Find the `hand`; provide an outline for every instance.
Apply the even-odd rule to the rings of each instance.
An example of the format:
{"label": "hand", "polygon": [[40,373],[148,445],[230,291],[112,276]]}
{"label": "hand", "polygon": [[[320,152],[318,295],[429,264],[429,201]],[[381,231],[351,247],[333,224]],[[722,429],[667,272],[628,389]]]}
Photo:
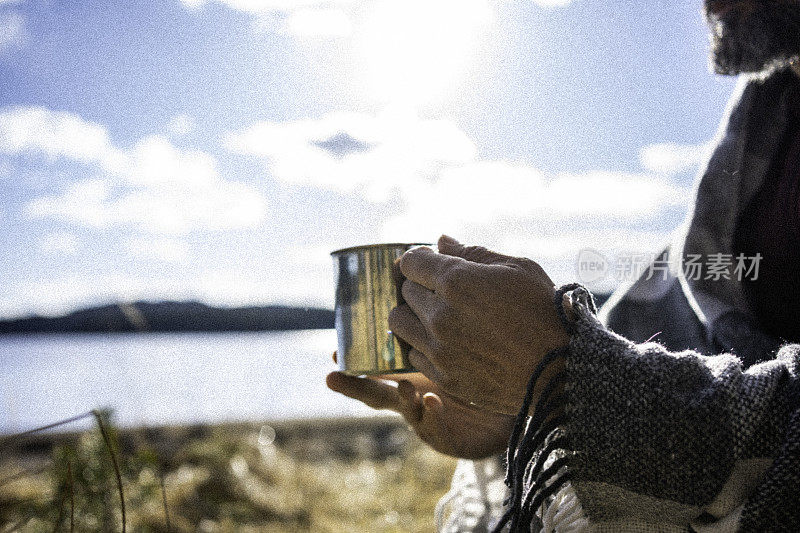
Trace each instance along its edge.
{"label": "hand", "polygon": [[[522,404],[528,380],[545,354],[551,350],[566,345],[569,339],[553,306],[555,289],[551,280],[538,264],[528,259],[506,256],[478,247],[466,247],[444,235],[439,240],[439,254],[426,247],[412,249],[402,256],[399,263],[402,274],[407,278],[401,286],[405,303],[393,309],[389,317],[389,326],[396,335],[411,345],[410,362],[444,392],[467,402],[502,413],[515,414]],[[541,381],[538,392],[559,367],[555,363]]]}
{"label": "hand", "polygon": [[399,374],[376,377],[356,377],[333,371],[327,378],[328,388],[360,401],[375,409],[390,409],[401,414],[414,432],[427,444],[437,451],[451,456],[468,459],[479,459],[500,453],[506,449],[514,421],[514,417],[476,408],[440,391],[438,387],[420,373]]}

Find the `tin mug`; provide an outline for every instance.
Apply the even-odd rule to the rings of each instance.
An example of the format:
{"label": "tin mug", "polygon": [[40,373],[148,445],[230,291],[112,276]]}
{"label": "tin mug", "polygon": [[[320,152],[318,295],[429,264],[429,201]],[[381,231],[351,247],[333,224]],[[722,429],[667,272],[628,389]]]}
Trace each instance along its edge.
{"label": "tin mug", "polygon": [[388,243],[351,247],[331,252],[334,262],[336,284],[335,297],[335,327],[337,332],[339,369],[343,372],[352,375],[385,374],[415,371],[408,360],[409,346],[397,338],[388,328],[388,317],[390,310],[403,302],[392,266],[403,253],[417,246],[430,246],[422,243]]}

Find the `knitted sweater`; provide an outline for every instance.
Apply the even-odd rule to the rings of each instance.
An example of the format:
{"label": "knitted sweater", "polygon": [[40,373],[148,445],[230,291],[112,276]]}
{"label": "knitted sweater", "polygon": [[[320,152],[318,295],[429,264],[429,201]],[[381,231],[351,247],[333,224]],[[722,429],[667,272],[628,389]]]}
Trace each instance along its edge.
{"label": "knitted sweater", "polygon": [[[548,529],[578,524],[591,531],[688,531],[701,529],[755,531],[800,531],[800,345],[784,345],[774,359],[743,371],[740,359],[730,354],[707,357],[692,351],[673,353],[657,343],[636,344],[608,330],[595,318],[590,293],[579,286],[568,293],[578,319],[564,322],[571,334],[570,345],[547,356],[541,368],[558,358],[566,359],[566,391],[563,398],[552,397],[546,389],[529,418],[530,396],[540,372],[531,377],[528,402],[521,410],[509,450],[507,482],[512,489],[508,509],[497,530],[508,524],[511,532],[542,529],[549,507],[565,507],[562,499],[573,491],[578,500],[570,507],[571,521],[553,519]],[[557,293],[556,305],[560,307],[563,290]],[[554,416],[557,406],[563,414]]]}
{"label": "knitted sweater", "polygon": [[[645,272],[639,280],[618,290],[595,319],[587,291],[578,288],[570,295],[579,312],[568,349],[553,355],[566,358],[567,397],[539,404],[532,418],[522,417],[509,449],[507,478],[513,500],[503,509],[496,479],[475,474],[491,469],[492,459],[476,463],[462,461],[452,490],[438,506],[439,531],[487,531],[506,511],[507,526],[538,531],[654,531],[800,531],[798,516],[800,427],[798,423],[798,350],[763,332],[750,310],[740,282],[733,277],[713,280],[686,276],[684,267],[689,256],[733,253],[734,230],[743,210],[762,184],[787,127],[787,86],[795,81],[792,73],[784,70],[763,81],[742,79],[722,122],[711,157],[697,178],[694,207],[686,222],[655,262],[671,264],[669,271]],[[566,406],[563,417],[554,420],[545,416],[557,405]],[[657,343],[638,344],[658,333]]]}

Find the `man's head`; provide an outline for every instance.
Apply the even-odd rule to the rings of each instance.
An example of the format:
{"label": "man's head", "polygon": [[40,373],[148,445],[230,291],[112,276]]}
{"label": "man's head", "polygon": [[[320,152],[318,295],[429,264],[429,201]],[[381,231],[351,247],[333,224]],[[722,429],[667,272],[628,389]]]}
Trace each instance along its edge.
{"label": "man's head", "polygon": [[712,33],[712,59],[715,71],[722,74],[754,73],[770,71],[787,66],[800,56],[800,0],[705,0],[706,14]]}

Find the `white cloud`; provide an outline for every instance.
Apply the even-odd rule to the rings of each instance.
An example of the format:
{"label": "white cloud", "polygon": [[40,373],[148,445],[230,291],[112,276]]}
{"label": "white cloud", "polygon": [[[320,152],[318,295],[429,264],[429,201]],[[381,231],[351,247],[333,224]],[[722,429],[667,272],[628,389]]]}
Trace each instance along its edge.
{"label": "white cloud", "polygon": [[214,2],[225,5],[229,8],[253,14],[277,12],[286,12],[299,9],[338,5],[339,6],[352,5],[360,0],[181,0],[181,2],[188,7],[195,8]]}
{"label": "white cloud", "polygon": [[499,242],[499,249],[508,254],[550,260],[566,261],[572,268],[578,250],[590,248],[609,254],[630,253],[652,251],[654,252],[667,243],[669,232],[648,230],[626,227],[602,227],[588,226],[577,230],[567,231],[543,232],[537,235],[527,234],[511,234],[504,236]]}
{"label": "white cloud", "polygon": [[54,232],[44,235],[40,240],[40,247],[43,252],[50,254],[72,256],[76,254],[79,246],[79,242],[77,238],[74,234],[67,232]]}
{"label": "white cloud", "polygon": [[412,113],[386,112],[375,116],[359,113],[335,113],[314,121],[310,119],[280,123],[262,122],[227,136],[226,145],[231,151],[262,157],[274,177],[287,183],[308,185],[345,193],[355,193],[375,202],[385,202],[392,190],[400,192],[410,211],[445,213],[441,217],[449,219],[468,218],[473,223],[488,223],[500,216],[547,217],[601,216],[608,219],[646,219],[666,207],[683,204],[689,191],[648,173],[624,173],[599,170],[580,174],[549,175],[529,165],[498,161],[476,160],[476,147],[466,134],[450,121],[421,119]]}
{"label": "white cloud", "polygon": [[309,8],[295,10],[288,14],[282,28],[282,32],[299,37],[343,37],[352,33],[352,24],[350,19],[344,11],[334,8]]}
{"label": "white cloud", "polygon": [[182,240],[173,238],[154,238],[137,237],[128,240],[127,245],[128,253],[134,258],[147,260],[154,259],[161,261],[172,263],[181,263],[188,259],[190,255],[190,249],[188,243]]}
{"label": "white cloud", "polygon": [[191,9],[197,10],[208,4],[215,3],[227,6],[228,8],[244,12],[254,16],[258,27],[265,29],[275,26],[273,19],[277,19],[279,32],[303,38],[312,37],[338,37],[350,35],[352,28],[352,21],[346,9],[359,3],[361,0],[181,0],[182,4]]}
{"label": "white cloud", "polygon": [[217,180],[205,186],[177,187],[171,184],[147,187],[127,188],[120,194],[112,196],[112,187],[103,180],[90,179],[75,182],[62,195],[42,197],[33,200],[25,207],[25,213],[34,218],[49,218],[101,228],[120,224],[133,226],[152,233],[177,235],[197,230],[231,230],[254,227],[264,219],[266,207],[264,198],[258,191],[244,184]]}
{"label": "white cloud", "polygon": [[496,227],[499,233],[510,229],[499,225],[500,221],[528,221],[579,220],[586,224],[633,222],[656,218],[666,207],[683,205],[690,191],[646,175],[622,174],[600,171],[581,174],[566,174],[551,176],[529,166],[498,161],[483,161],[472,164],[444,170],[438,180],[423,185],[405,197],[406,208],[403,213],[390,219],[386,224],[384,237],[388,239],[413,240],[425,237],[430,228],[442,228],[435,231],[460,233],[472,226]]}
{"label": "white cloud", "polygon": [[204,152],[193,150],[181,150],[177,148],[165,137],[155,135],[141,139],[132,149],[127,152],[125,172],[132,183],[147,186],[157,186],[187,188],[204,188],[218,181],[217,165],[215,158]]}
{"label": "white cloud", "polygon": [[609,271],[604,278],[589,284],[591,289],[606,292],[613,290],[620,282],[632,280],[631,273],[617,270],[617,260],[625,257],[634,258],[638,261],[646,261],[662,250],[669,240],[671,231],[668,227],[660,230],[646,229],[634,226],[586,226],[572,231],[526,232],[514,232],[502,236],[490,244],[506,254],[531,258],[541,264],[544,269],[557,285],[577,280],[577,261],[581,250],[595,250],[605,257],[609,265]]}
{"label": "white cloud", "polygon": [[[21,47],[27,41],[28,37],[25,18],[21,14],[14,12],[8,13],[0,13],[0,55],[12,49]],[[8,4],[13,2],[4,2]]]}
{"label": "white cloud", "polygon": [[104,127],[68,113],[51,111],[43,107],[11,108],[0,113],[0,152],[12,155],[38,154],[47,156],[54,162],[61,159],[78,162],[94,167],[101,176],[82,179],[73,183],[61,194],[34,199],[24,208],[28,216],[52,218],[95,227],[106,227],[113,224],[126,224],[159,234],[181,234],[196,230],[224,230],[255,227],[265,218],[267,201],[258,190],[247,184],[225,180],[218,173],[216,159],[202,151],[178,149],[162,135],[143,138],[131,148],[123,150],[113,146]]}
{"label": "white cloud", "polygon": [[[409,0],[402,2],[383,0],[368,2],[364,0],[179,0],[187,8],[196,12],[211,4],[216,4],[254,16],[256,28],[293,35],[300,38],[339,37],[352,35],[354,26],[369,28],[375,26],[374,17],[363,20],[364,13],[388,15],[388,24],[378,24],[378,34],[392,33],[388,37],[393,40],[399,31],[416,38],[426,37],[428,26],[436,30],[430,35],[438,45],[431,48],[426,40],[423,47],[431,51],[442,48],[449,49],[461,47],[460,33],[474,33],[476,19],[481,24],[493,18],[493,2],[489,0]],[[530,0],[536,5],[546,8],[554,8],[568,6],[573,0]],[[424,56],[416,56],[410,60],[427,60]],[[404,46],[413,46],[414,42],[406,40]]]}
{"label": "white cloud", "polygon": [[264,159],[272,175],[278,179],[288,183],[309,185],[345,193],[357,192],[374,201],[385,201],[393,190],[413,188],[417,182],[435,178],[442,167],[471,162],[476,156],[476,148],[470,139],[451,121],[422,119],[411,113],[385,112],[376,116],[359,113],[334,113],[317,120],[301,120],[290,122],[262,122],[227,137],[226,146],[234,152],[258,156]]}
{"label": "white cloud", "polygon": [[53,217],[66,221],[99,228],[107,226],[111,221],[109,210],[105,207],[105,203],[109,196],[110,187],[105,180],[97,179],[86,179],[71,184],[61,196],[36,198],[27,204],[25,208],[26,215],[36,218],[42,218]]}
{"label": "white cloud", "polygon": [[[332,190],[400,208],[400,212],[384,221],[381,241],[432,242],[443,232],[510,253],[531,257],[541,262],[554,279],[565,282],[575,280],[575,263],[579,250],[589,247],[610,255],[619,251],[652,253],[665,243],[671,230],[657,222],[669,210],[682,210],[687,204],[691,189],[676,184],[654,169],[633,173],[598,170],[579,173],[547,173],[528,164],[478,159],[475,147],[463,131],[451,122],[422,120],[411,114],[396,113],[373,116],[362,114],[336,114],[319,119],[279,123],[260,123],[228,137],[227,144],[230,149],[264,158],[273,176],[284,182]],[[327,253],[312,246],[287,259],[315,271],[328,272]],[[610,277],[594,287],[608,291],[614,281]]]}
{"label": "white cloud", "polygon": [[43,107],[10,107],[0,112],[0,152],[13,155],[35,152],[53,159],[64,158],[87,163],[97,163],[109,169],[118,166],[122,154],[112,146],[106,129],[98,124],[86,121],[79,117],[70,113],[50,110]]}
{"label": "white cloud", "polygon": [[175,137],[183,137],[192,132],[195,128],[195,120],[190,116],[185,114],[181,114],[172,117],[165,127],[168,133]]}
{"label": "white cloud", "polygon": [[710,148],[710,144],[693,145],[670,143],[659,143],[644,147],[640,152],[640,160],[643,168],[651,172],[668,175],[673,175],[685,171],[696,170],[698,166],[707,159]]}
{"label": "white cloud", "polygon": [[[394,190],[401,212],[385,220],[381,238],[388,241],[431,242],[442,232],[479,237],[485,242],[504,243],[507,236],[524,234],[532,228],[556,224],[569,225],[571,229],[552,240],[549,250],[562,250],[561,257],[577,253],[579,242],[566,236],[591,228],[616,229],[615,240],[628,233],[637,235],[636,225],[657,220],[669,209],[681,209],[688,201],[690,190],[651,172],[628,173],[599,170],[581,173],[549,174],[528,164],[477,159],[476,149],[464,132],[451,122],[418,119],[414,114],[387,113],[376,116],[361,114],[334,114],[319,119],[279,123],[260,123],[228,137],[227,145],[231,150],[263,157],[273,176],[288,183],[317,187],[360,196],[374,202],[386,202]],[[597,236],[596,232],[579,244],[585,247]],[[644,238],[634,242],[641,244],[648,240]]]}
{"label": "white cloud", "polygon": [[604,171],[595,171],[582,174],[560,174],[548,184],[547,193],[542,196],[548,198],[542,205],[542,209],[564,216],[583,216],[590,217],[599,216],[628,221],[652,218],[666,207],[685,205],[690,189],[677,186],[647,174],[633,174]]}
{"label": "white cloud", "polygon": [[536,4],[542,7],[552,8],[557,7],[563,7],[571,4],[573,0],[531,0]]}

